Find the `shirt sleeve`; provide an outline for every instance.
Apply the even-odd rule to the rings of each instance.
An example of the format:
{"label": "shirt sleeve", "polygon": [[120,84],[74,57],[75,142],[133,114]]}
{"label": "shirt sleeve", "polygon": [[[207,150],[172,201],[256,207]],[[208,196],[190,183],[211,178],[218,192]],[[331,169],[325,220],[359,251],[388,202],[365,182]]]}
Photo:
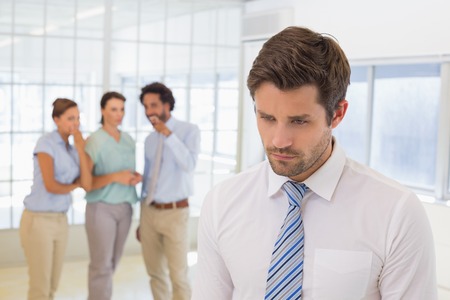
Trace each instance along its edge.
{"label": "shirt sleeve", "polygon": [[35,155],[39,153],[45,153],[49,155],[53,158],[54,156],[54,147],[52,147],[52,144],[50,139],[45,136],[39,139],[34,150],[33,154]]}
{"label": "shirt sleeve", "polygon": [[221,255],[217,244],[216,227],[213,222],[214,216],[213,203],[212,203],[214,192],[210,192],[207,196],[203,205],[198,228],[198,262],[196,268],[193,290],[193,295],[192,300],[227,300],[232,299],[233,290],[234,288],[229,272]]}
{"label": "shirt sleeve", "polygon": [[85,147],[85,151],[89,156],[94,164],[95,165],[97,161],[98,148],[95,140],[95,136],[92,135],[87,139]]}
{"label": "shirt sleeve", "polygon": [[437,291],[435,263],[434,243],[431,228],[422,204],[418,198],[412,193],[402,199],[393,214],[392,222],[388,231],[386,252],[387,256],[379,281],[381,295],[383,300],[406,299],[428,299],[433,300],[437,299]]}
{"label": "shirt sleeve", "polygon": [[175,132],[165,139],[165,143],[172,152],[178,165],[179,165],[181,169],[187,172],[195,171],[196,164],[200,150],[200,131],[197,125],[192,125],[191,129],[183,140],[178,137]]}

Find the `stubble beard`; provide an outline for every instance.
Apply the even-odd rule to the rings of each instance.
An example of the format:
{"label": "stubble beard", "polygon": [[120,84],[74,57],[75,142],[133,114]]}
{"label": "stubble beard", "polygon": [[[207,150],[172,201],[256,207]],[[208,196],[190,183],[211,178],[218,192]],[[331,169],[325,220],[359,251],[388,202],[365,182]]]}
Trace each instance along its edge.
{"label": "stubble beard", "polygon": [[[318,144],[313,147],[309,156],[306,155],[304,151],[299,150],[295,151],[289,148],[284,148],[280,149],[275,147],[265,147],[266,154],[272,170],[278,175],[292,178],[306,172],[312,168],[318,168],[325,162],[323,156],[331,140],[331,130],[327,130],[323,135]],[[281,154],[295,157],[294,161],[280,161],[272,158],[271,154]]]}

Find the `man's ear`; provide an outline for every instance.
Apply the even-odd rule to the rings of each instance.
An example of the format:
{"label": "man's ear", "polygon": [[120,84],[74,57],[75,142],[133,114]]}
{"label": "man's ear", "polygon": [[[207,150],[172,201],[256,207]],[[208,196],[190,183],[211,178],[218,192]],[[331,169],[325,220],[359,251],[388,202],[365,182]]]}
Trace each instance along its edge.
{"label": "man's ear", "polygon": [[333,118],[331,122],[331,126],[333,129],[336,128],[343,119],[346,113],[348,106],[348,101],[344,99],[341,99],[338,104],[338,108],[335,110]]}

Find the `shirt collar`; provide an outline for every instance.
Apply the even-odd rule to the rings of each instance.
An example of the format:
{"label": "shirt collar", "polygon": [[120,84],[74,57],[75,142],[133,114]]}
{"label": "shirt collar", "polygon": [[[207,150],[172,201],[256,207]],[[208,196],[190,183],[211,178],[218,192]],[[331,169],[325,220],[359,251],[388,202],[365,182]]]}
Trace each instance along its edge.
{"label": "shirt collar", "polygon": [[[333,147],[331,155],[329,158],[320,168],[304,181],[307,187],[320,197],[328,201],[330,201],[340,178],[345,165],[346,159],[345,152],[337,143],[333,136]],[[274,196],[281,188],[284,183],[290,180],[288,177],[278,175],[274,173],[268,162],[267,161],[268,169],[268,197]]]}
{"label": "shirt collar", "polygon": [[65,145],[66,143],[62,138],[60,134],[57,130],[55,130],[50,134],[52,134],[52,138],[59,144],[61,144]]}
{"label": "shirt collar", "polygon": [[166,121],[165,125],[172,131],[174,128],[177,122],[177,121],[173,116],[169,116],[171,117]]}

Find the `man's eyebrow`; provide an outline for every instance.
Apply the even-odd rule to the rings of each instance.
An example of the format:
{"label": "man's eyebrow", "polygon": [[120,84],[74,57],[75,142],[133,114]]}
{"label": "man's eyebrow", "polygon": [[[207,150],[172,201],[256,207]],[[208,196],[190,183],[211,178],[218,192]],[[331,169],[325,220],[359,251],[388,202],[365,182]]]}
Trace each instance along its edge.
{"label": "man's eyebrow", "polygon": [[288,116],[288,119],[292,120],[299,119],[306,119],[310,118],[310,115],[308,114],[304,114],[300,115]]}
{"label": "man's eyebrow", "polygon": [[271,116],[271,115],[262,111],[258,109],[259,110],[256,110],[257,113],[261,115],[270,116]]}

